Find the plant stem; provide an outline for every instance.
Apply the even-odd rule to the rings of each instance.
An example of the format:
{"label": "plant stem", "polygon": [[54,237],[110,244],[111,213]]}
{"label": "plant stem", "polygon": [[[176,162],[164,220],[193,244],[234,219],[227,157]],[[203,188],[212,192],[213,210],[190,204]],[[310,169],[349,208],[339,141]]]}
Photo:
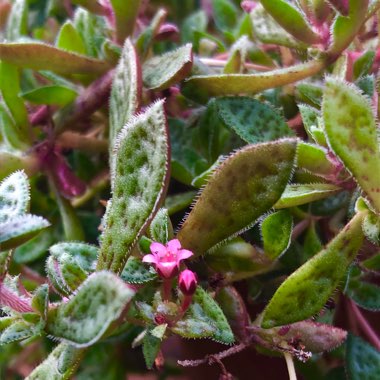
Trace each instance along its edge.
{"label": "plant stem", "polygon": [[294,364],[292,356],[288,352],[284,352],[283,354],[286,362],[289,376],[289,380],[297,380]]}
{"label": "plant stem", "polygon": [[359,326],[366,335],[368,339],[376,349],[380,351],[380,340],[376,333],[367,321],[355,303],[351,300],[350,301],[351,309],[353,312],[355,316],[357,321],[359,322]]}
{"label": "plant stem", "polygon": [[172,281],[171,279],[163,279],[163,289],[162,287],[163,293],[163,300],[166,301],[170,301],[171,297]]}
{"label": "plant stem", "polygon": [[57,140],[57,144],[64,148],[76,149],[91,153],[103,153],[108,151],[108,141],[103,139],[99,139],[94,137],[85,136],[75,132],[67,131],[61,134]]}

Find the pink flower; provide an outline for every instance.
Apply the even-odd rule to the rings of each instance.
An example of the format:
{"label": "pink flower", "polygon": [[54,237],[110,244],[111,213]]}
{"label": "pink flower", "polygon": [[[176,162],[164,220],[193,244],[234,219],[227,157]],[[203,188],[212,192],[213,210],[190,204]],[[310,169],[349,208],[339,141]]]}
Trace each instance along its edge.
{"label": "pink flower", "polygon": [[182,293],[187,296],[192,296],[194,293],[196,289],[198,280],[197,281],[197,276],[193,271],[187,269],[180,273],[179,278],[179,287]]}
{"label": "pink flower", "polygon": [[156,270],[160,276],[166,279],[172,278],[178,274],[180,261],[189,258],[194,254],[190,251],[185,249],[181,249],[181,245],[179,239],[173,239],[166,244],[166,246],[158,242],[154,242],[150,245],[150,249],[152,253],[144,256],[143,258],[143,262],[152,263],[154,264]]}

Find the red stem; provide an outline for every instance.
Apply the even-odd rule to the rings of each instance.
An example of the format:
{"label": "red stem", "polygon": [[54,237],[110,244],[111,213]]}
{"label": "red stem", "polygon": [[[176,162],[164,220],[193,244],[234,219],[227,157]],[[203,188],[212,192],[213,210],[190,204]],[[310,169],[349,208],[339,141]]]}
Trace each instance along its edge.
{"label": "red stem", "polygon": [[170,301],[171,297],[172,281],[171,279],[163,279],[163,289],[162,287],[163,295],[163,300],[166,301]]}

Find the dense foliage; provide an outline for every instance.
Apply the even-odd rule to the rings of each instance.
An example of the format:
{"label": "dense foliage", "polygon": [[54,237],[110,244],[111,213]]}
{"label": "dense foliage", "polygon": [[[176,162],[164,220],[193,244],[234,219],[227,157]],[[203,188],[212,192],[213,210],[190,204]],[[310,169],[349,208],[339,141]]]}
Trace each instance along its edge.
{"label": "dense foliage", "polygon": [[[380,0],[275,0],[247,1],[225,0],[74,0],[0,0],[0,379],[122,379],[132,373],[157,370],[162,378],[181,373],[202,378],[205,364],[217,367],[221,379],[248,378],[245,370],[266,355],[268,366],[282,364],[279,376],[262,369],[253,378],[358,379],[378,379],[380,372],[380,341],[375,312],[380,310],[380,152],[378,84]],[[236,365],[223,365],[223,359],[250,352],[252,359]],[[190,337],[206,348],[192,352],[186,345]]]}

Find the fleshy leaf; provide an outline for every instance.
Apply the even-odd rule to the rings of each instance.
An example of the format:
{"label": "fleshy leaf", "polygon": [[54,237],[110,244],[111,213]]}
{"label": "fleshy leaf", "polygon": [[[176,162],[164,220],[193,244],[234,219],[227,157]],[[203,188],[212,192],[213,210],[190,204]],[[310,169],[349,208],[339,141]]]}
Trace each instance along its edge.
{"label": "fleshy leaf", "polygon": [[116,29],[116,33],[117,41],[122,44],[126,37],[130,36],[133,32],[136,18],[137,18],[140,4],[140,0],[130,0],[127,2],[124,0],[109,0],[112,6],[115,19]]}
{"label": "fleshy leaf", "polygon": [[234,28],[236,24],[237,20],[237,9],[235,5],[231,0],[212,0],[212,7],[214,19],[216,25],[219,30],[224,31],[228,31]]}
{"label": "fleshy leaf", "polygon": [[372,109],[368,101],[355,87],[344,82],[330,77],[326,82],[326,86],[323,103],[323,115],[326,134],[330,145],[335,154],[341,159],[348,170],[350,171],[377,211],[380,212],[380,176],[376,174],[380,172],[380,148],[378,142],[378,129],[376,125]]}
{"label": "fleshy leaf", "polygon": [[298,48],[303,47],[303,44],[297,40],[282,28],[277,23],[267,12],[262,6],[258,4],[253,10],[250,15],[252,20],[252,25],[253,33],[261,42],[269,44],[276,44],[287,47],[292,48]]}
{"label": "fleshy leaf", "polygon": [[0,184],[0,224],[7,222],[15,217],[23,214],[28,211],[30,201],[29,186],[28,178],[23,171],[18,171],[5,178]]}
{"label": "fleshy leaf", "polygon": [[192,64],[192,44],[187,44],[173,51],[170,51],[160,56],[153,57],[145,62],[142,69],[143,79],[144,84],[147,88],[157,90],[162,90],[171,86],[172,85],[177,83],[187,77],[191,70]]}
{"label": "fleshy leaf", "polygon": [[368,0],[349,0],[349,13],[347,17],[339,14],[337,18],[336,18],[332,27],[332,43],[327,52],[333,59],[337,57],[343,51],[347,48],[354,38],[362,26],[365,19],[368,6]]}
{"label": "fleshy leaf", "polygon": [[49,288],[47,284],[42,284],[44,285],[39,286],[34,292],[31,302],[31,305],[34,310],[40,314],[43,319],[47,319],[47,315],[49,300],[48,296]]}
{"label": "fleshy leaf", "polygon": [[373,311],[380,311],[380,287],[376,285],[366,281],[362,277],[360,268],[354,265],[350,270],[347,280],[346,286],[344,290],[345,294],[353,300],[356,304],[365,309]]}
{"label": "fleshy leaf", "polygon": [[192,76],[184,82],[182,89],[182,93],[187,97],[198,102],[205,103],[210,97],[227,95],[254,94],[270,88],[278,87],[301,80],[318,73],[324,66],[324,62],[316,60],[289,67],[261,73],[253,74],[219,74]]}
{"label": "fleshy leaf", "polygon": [[76,53],[86,55],[86,48],[84,42],[82,38],[71,21],[66,21],[62,26],[57,37],[56,44],[57,48]]}
{"label": "fleshy leaf", "polygon": [[59,49],[50,45],[37,42],[26,42],[24,43],[0,43],[0,59],[19,67],[28,68],[36,70],[48,70],[63,74],[102,74],[110,68],[107,62]]}
{"label": "fleshy leaf", "polygon": [[112,322],[117,319],[134,295],[134,291],[112,273],[104,272],[97,272],[89,277],[81,286],[77,292],[69,301],[49,310],[47,324],[47,332],[56,338],[61,339],[78,347],[85,347],[93,344],[100,339]]}
{"label": "fleshy leaf", "polygon": [[261,228],[263,244],[265,253],[269,258],[273,260],[278,258],[286,251],[290,244],[291,239],[291,235],[293,227],[293,219],[291,213],[287,210],[282,210],[271,214],[264,219],[261,224]]}
{"label": "fleshy leaf", "polygon": [[346,366],[346,372],[350,380],[363,380],[361,379],[375,380],[378,376],[380,372],[380,352],[368,343],[360,338],[350,334],[347,339],[345,360]]}
{"label": "fleshy leaf", "polygon": [[159,242],[164,244],[173,237],[173,230],[167,209],[161,208],[157,213],[154,219],[153,219],[149,228],[149,232],[151,237],[153,241]]}
{"label": "fleshy leaf", "polygon": [[146,365],[148,369],[151,369],[153,366],[156,358],[161,346],[161,339],[160,339],[152,334],[152,330],[148,330],[145,335],[143,341],[143,353]]}
{"label": "fleshy leaf", "polygon": [[320,39],[318,35],[314,32],[309,24],[305,20],[305,16],[291,4],[283,0],[261,0],[261,4],[274,19],[288,32],[296,38],[301,41],[305,43],[310,44],[317,43]]}
{"label": "fleshy leaf", "polygon": [[363,221],[363,231],[368,240],[375,244],[380,245],[380,217],[375,214],[371,212],[368,212]]}
{"label": "fleshy leaf", "polygon": [[1,333],[0,338],[0,346],[3,345],[29,338],[34,335],[33,325],[21,320],[13,323]]}
{"label": "fleshy leaf", "polygon": [[152,267],[148,267],[142,263],[142,261],[132,256],[128,259],[126,264],[120,276],[122,279],[128,283],[135,284],[143,284],[151,281],[157,279],[157,275]]}
{"label": "fleshy leaf", "polygon": [[138,110],[140,102],[141,92],[141,68],[134,47],[128,38],[125,42],[120,60],[116,69],[112,85],[110,101],[110,153],[113,150],[116,137],[121,130],[129,120]]}
{"label": "fleshy leaf", "polygon": [[75,100],[78,95],[76,91],[71,88],[63,86],[57,85],[47,86],[41,87],[22,93],[21,97],[30,102],[36,104],[57,105],[62,107]]}
{"label": "fleshy leaf", "polygon": [[313,184],[292,184],[287,186],[280,199],[273,207],[277,209],[292,207],[312,202],[321,199],[323,199],[337,193],[342,190],[340,188],[334,185],[321,183],[317,183]]}
{"label": "fleshy leaf", "polygon": [[69,379],[79,364],[83,351],[83,349],[78,349],[65,343],[62,343],[57,346],[41,364],[35,368],[32,372],[25,380],[63,380]]}
{"label": "fleshy leaf", "polygon": [[209,249],[225,239],[242,231],[253,224],[259,217],[269,210],[280,197],[290,177],[294,163],[297,141],[290,139],[280,141],[247,146],[233,154],[221,164],[210,179],[179,232],[178,237],[184,247],[191,250],[197,255],[203,254]]}
{"label": "fleshy leaf", "polygon": [[159,208],[162,197],[165,193],[168,174],[168,164],[170,160],[167,127],[163,101],[158,101],[149,108],[142,114],[136,117],[124,127],[118,136],[115,151],[115,164],[112,169],[113,195],[112,200],[108,202],[106,213],[104,217],[104,230],[101,240],[101,250],[98,263],[98,269],[108,269],[120,273],[132,249]]}
{"label": "fleshy leaf", "polygon": [[41,217],[33,215],[28,214],[15,217],[0,225],[0,250],[5,250],[17,247],[18,246],[29,240],[39,233],[42,230],[48,227],[50,224],[48,221]]}
{"label": "fleshy leaf", "polygon": [[364,214],[358,213],[323,250],[314,256],[289,276],[279,287],[264,311],[262,323],[262,327],[269,328],[296,322],[310,317],[319,312],[327,301],[336,288],[351,262],[354,260],[363,240],[363,235],[361,231],[361,225]]}
{"label": "fleshy leaf", "polygon": [[215,99],[215,108],[218,115],[226,126],[234,131],[245,141],[251,144],[262,142],[275,140],[282,137],[293,136],[294,134],[288,126],[283,118],[269,106],[255,99],[247,97],[223,97]]}

